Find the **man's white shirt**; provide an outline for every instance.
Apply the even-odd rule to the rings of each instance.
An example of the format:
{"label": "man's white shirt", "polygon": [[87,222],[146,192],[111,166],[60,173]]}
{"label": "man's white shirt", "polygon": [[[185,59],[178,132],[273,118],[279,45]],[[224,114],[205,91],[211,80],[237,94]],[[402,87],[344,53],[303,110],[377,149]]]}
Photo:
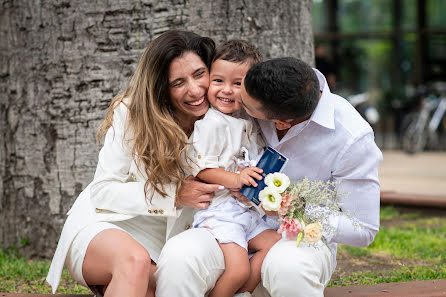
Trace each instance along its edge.
{"label": "man's white shirt", "polygon": [[282,139],[278,139],[276,128],[273,122],[258,120],[265,142],[286,156],[289,160],[283,172],[292,178],[328,181],[326,180],[338,181],[337,190],[344,194],[343,204],[340,210],[350,212],[360,223],[361,227],[355,226],[350,219],[344,216],[332,216],[329,221],[337,231],[333,234],[326,237],[334,256],[333,270],[336,264],[335,256],[338,243],[361,247],[370,245],[379,229],[380,185],[378,179],[378,166],[382,159],[382,154],[374,141],[374,133],[370,126],[351,105],[348,101],[341,97],[331,93],[324,77],[319,71],[315,70],[319,80],[322,95],[316,108],[309,120],[291,127]]}

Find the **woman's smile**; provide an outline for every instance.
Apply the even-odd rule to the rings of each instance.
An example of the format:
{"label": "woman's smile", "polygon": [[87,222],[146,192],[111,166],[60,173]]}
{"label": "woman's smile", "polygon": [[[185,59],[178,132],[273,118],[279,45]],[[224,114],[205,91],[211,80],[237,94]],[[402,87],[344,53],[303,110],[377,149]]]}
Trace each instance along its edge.
{"label": "woman's smile", "polygon": [[184,102],[187,104],[193,106],[199,106],[203,104],[206,100],[206,96],[204,95],[198,99],[194,101],[188,102]]}
{"label": "woman's smile", "polygon": [[193,52],[186,52],[183,55],[172,60],[169,70],[170,101],[177,119],[182,125],[191,126],[197,118],[203,115],[207,112],[209,105],[206,94],[209,86],[209,74],[206,66],[198,55]]}

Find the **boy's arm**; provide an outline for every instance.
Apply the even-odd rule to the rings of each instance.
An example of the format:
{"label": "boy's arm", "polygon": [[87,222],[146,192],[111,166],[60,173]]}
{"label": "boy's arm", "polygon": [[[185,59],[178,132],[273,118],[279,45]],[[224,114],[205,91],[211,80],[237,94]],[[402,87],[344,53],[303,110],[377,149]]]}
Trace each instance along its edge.
{"label": "boy's arm", "polygon": [[238,188],[238,186],[239,174],[226,171],[224,169],[220,168],[206,168],[208,169],[201,170],[197,175],[198,178],[203,181],[209,183],[213,183],[218,181],[218,184],[220,184],[227,188]]}
{"label": "boy's arm", "polygon": [[220,168],[208,168],[200,171],[197,175],[198,178],[208,183],[217,183],[232,189],[236,188],[240,188],[244,185],[258,186],[254,179],[261,180],[263,176],[259,175],[264,171],[262,169],[255,167],[250,167],[242,170],[240,174],[226,171]]}

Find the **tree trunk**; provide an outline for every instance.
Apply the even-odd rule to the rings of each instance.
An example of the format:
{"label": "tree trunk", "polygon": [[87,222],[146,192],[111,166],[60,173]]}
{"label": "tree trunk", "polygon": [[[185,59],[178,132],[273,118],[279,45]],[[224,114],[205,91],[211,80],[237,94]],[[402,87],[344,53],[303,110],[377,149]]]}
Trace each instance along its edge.
{"label": "tree trunk", "polygon": [[257,45],[266,58],[282,56],[295,56],[313,64],[313,42],[311,24],[311,0],[270,1],[266,0],[168,0],[157,1],[145,0],[105,0],[101,1],[59,0],[1,0],[0,17],[0,240],[0,246],[20,246],[23,253],[29,256],[52,257],[67,212],[77,196],[93,177],[99,148],[95,140],[95,133],[113,96],[124,88],[144,48],[150,40],[169,29],[186,29],[214,38],[217,43],[233,38],[245,39]]}

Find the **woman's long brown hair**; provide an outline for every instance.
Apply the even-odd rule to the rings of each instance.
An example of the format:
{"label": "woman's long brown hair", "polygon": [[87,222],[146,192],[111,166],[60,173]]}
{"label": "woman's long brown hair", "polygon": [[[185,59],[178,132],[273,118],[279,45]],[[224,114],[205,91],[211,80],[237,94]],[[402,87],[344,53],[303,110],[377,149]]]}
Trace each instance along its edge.
{"label": "woman's long brown hair", "polygon": [[128,98],[129,119],[126,126],[125,135],[131,135],[133,157],[140,171],[144,173],[148,178],[145,184],[145,198],[151,200],[155,191],[160,193],[163,197],[167,196],[164,185],[173,182],[177,182],[177,190],[185,181],[184,168],[188,168],[185,162],[188,158],[185,153],[189,138],[175,120],[173,112],[170,107],[169,76],[169,67],[172,60],[189,51],[195,52],[199,56],[209,69],[215,50],[215,45],[212,39],[200,36],[191,32],[174,30],[166,32],[151,42],[145,50],[141,58],[126,90],[114,98],[107,112],[105,120],[100,126],[97,133],[99,142],[112,125],[114,109],[126,98]]}

